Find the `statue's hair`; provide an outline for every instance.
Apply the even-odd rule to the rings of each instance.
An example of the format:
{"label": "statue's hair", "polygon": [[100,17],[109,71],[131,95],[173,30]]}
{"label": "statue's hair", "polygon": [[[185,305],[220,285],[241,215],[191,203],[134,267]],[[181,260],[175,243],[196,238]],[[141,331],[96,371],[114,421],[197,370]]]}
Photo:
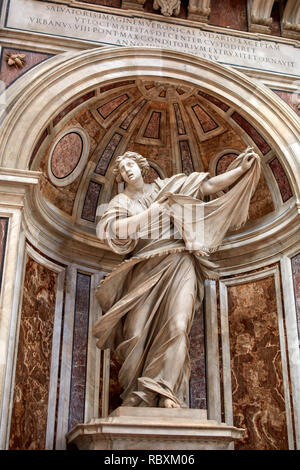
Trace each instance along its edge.
{"label": "statue's hair", "polygon": [[128,151],[124,153],[124,154],[117,157],[115,162],[115,166],[113,170],[113,174],[115,175],[117,183],[121,183],[123,180],[119,168],[119,166],[121,162],[124,158],[129,158],[136,162],[140,168],[142,176],[144,177],[148,171],[150,167],[150,166],[146,158],[139,154],[135,152]]}

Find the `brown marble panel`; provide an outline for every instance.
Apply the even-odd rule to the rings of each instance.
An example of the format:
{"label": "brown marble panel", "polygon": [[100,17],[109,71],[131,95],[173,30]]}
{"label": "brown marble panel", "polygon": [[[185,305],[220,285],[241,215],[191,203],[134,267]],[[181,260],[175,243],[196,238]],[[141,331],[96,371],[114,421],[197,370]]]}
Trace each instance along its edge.
{"label": "brown marble panel", "polygon": [[243,31],[247,31],[247,19],[246,0],[211,0],[211,12],[209,18],[209,24],[217,26],[226,27]]}
{"label": "brown marble panel", "polygon": [[161,113],[156,111],[153,111],[149,120],[147,124],[146,128],[144,132],[143,137],[154,139],[159,139],[160,137],[160,129],[161,117]]}
{"label": "brown marble panel", "polygon": [[176,119],[178,136],[179,135],[184,135],[186,134],[186,130],[184,124],[184,123],[180,109],[178,103],[174,103],[173,105]]}
{"label": "brown marble panel", "polygon": [[20,449],[41,450],[45,448],[45,443],[47,420],[52,342],[56,295],[57,274],[28,257],[26,266],[20,327],[12,414],[9,449]]}
{"label": "brown marble panel", "polygon": [[295,302],[297,318],[298,332],[299,346],[300,348],[300,253],[296,255],[291,259],[293,278],[294,290]]}
{"label": "brown marble panel", "polygon": [[207,100],[214,104],[225,112],[228,111],[229,107],[226,103],[224,103],[217,98],[207,93],[200,91],[198,91],[198,94]]}
{"label": "brown marble panel", "polygon": [[179,142],[180,151],[182,163],[182,171],[187,175],[191,174],[194,170],[194,169],[190,148],[189,143],[187,140],[183,140]]}
{"label": "brown marble panel", "polygon": [[77,423],[84,422],[85,400],[86,376],[87,349],[88,343],[89,310],[90,300],[90,287],[91,279],[89,275],[77,272],[76,289],[75,307],[74,318],[73,343],[72,359],[70,397],[68,430],[69,429],[73,428]]}
{"label": "brown marble panel", "polygon": [[201,107],[198,104],[192,107],[192,108],[195,115],[201,127],[205,133],[213,130],[217,128],[218,126],[217,124],[209,114]]}
{"label": "brown marble panel", "polygon": [[122,138],[122,135],[118,133],[114,133],[109,142],[105,148],[99,160],[95,170],[95,173],[99,174],[104,176],[111,160]]}
{"label": "brown marble panel", "polygon": [[133,110],[129,112],[129,113],[120,126],[122,129],[127,130],[130,126],[133,121],[138,114],[145,105],[148,102],[146,101],[148,100],[144,99],[138,103],[134,108]]}
{"label": "brown marble panel", "polygon": [[234,425],[246,429],[245,437],[235,444],[235,449],[278,450],[288,449],[288,442],[283,382],[276,299],[275,277],[271,276],[267,278],[243,284],[228,287],[228,306],[230,345],[232,390]]}
{"label": "brown marble panel", "polygon": [[281,98],[300,116],[300,94],[291,92],[283,91],[274,89],[271,91],[273,91]]}
{"label": "brown marble panel", "polygon": [[190,388],[190,408],[203,409],[207,409],[206,386],[206,375],[205,352],[205,336],[203,312],[201,308],[195,315],[189,338],[190,340],[190,355],[191,365]]}
{"label": "brown marble panel", "polygon": [[263,154],[264,155],[268,153],[271,149],[269,145],[265,140],[253,126],[244,118],[238,113],[236,111],[232,113],[231,117],[252,139]]}
{"label": "brown marble panel", "polygon": [[0,217],[0,291],[1,293],[2,281],[3,273],[4,263],[6,248],[6,243],[8,227],[9,220],[8,218]]}
{"label": "brown marble panel", "polygon": [[278,159],[279,158],[275,158],[270,162],[269,163],[270,167],[273,173],[279,188],[283,202],[284,202],[291,198],[293,195],[289,181],[281,164]]}
{"label": "brown marble panel", "polygon": [[272,197],[263,174],[261,174],[259,181],[254,194],[250,202],[249,211],[249,220],[256,220],[261,217],[275,210]]}
{"label": "brown marble panel", "polygon": [[129,97],[127,94],[121,94],[123,95],[114,98],[105,103],[98,108],[97,109],[98,112],[103,119],[106,119],[125,102],[128,101]]}
{"label": "brown marble panel", "polygon": [[[4,82],[7,88],[11,84],[18,78],[29,70],[35,66],[53,56],[50,54],[46,54],[30,51],[19,49],[3,48],[1,54],[1,64],[0,79]],[[18,68],[14,65],[9,66],[6,60],[6,56],[8,53],[17,54],[26,54],[25,63],[22,68]]]}
{"label": "brown marble panel", "polygon": [[80,135],[74,132],[72,132],[62,137],[56,145],[52,154],[51,163],[51,170],[53,174],[56,178],[65,178],[73,172],[77,165],[80,159],[82,153],[83,145],[82,139]]}
{"label": "brown marble panel", "polygon": [[102,187],[102,185],[93,181],[92,180],[89,184],[84,203],[81,218],[89,221],[94,222],[96,217],[96,212],[99,198]]}

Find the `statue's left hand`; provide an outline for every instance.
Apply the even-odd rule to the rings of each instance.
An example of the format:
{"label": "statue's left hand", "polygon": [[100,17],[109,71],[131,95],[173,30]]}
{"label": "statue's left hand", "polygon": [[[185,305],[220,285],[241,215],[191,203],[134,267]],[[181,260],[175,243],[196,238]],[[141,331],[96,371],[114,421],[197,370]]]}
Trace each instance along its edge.
{"label": "statue's left hand", "polygon": [[253,148],[252,147],[248,147],[245,152],[244,152],[242,161],[240,166],[244,173],[245,172],[251,167],[251,166],[257,155],[253,150]]}

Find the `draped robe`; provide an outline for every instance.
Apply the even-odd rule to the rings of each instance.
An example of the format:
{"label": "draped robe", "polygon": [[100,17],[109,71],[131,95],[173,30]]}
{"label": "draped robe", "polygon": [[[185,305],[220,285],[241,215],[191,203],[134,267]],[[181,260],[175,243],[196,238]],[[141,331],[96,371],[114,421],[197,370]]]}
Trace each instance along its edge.
{"label": "draped robe", "polygon": [[[132,200],[123,192],[113,198],[97,227],[97,235],[115,252],[128,257],[103,280],[97,288],[96,294],[104,314],[94,326],[93,331],[98,340],[97,347],[113,349],[122,364],[119,374],[119,381],[123,391],[121,396],[124,405],[133,396],[138,397],[138,406],[157,406],[160,397],[170,398],[181,407],[187,406],[188,383],[190,375],[189,342],[188,337],[193,320],[195,310],[200,306],[203,299],[203,281],[205,277],[213,279],[217,277],[214,264],[205,256],[208,252],[215,251],[229,228],[236,227],[245,222],[248,212],[249,203],[259,178],[259,161],[257,160],[251,172],[222,197],[208,203],[203,203],[202,186],[209,173],[193,173],[188,176],[181,174],[163,180],[159,178],[147,186],[144,195]],[[194,250],[193,241],[186,239],[174,212],[170,211],[167,218],[160,222],[160,229],[155,228],[156,237],[117,237],[112,230],[112,224],[116,219],[129,217],[149,208],[154,201],[166,194],[172,203],[184,204],[193,201],[208,208],[207,214],[209,237],[206,242],[214,245],[200,248],[198,243]],[[222,214],[227,211],[226,220],[221,229],[215,228],[215,221],[221,222]],[[170,228],[170,216],[176,226]]]}

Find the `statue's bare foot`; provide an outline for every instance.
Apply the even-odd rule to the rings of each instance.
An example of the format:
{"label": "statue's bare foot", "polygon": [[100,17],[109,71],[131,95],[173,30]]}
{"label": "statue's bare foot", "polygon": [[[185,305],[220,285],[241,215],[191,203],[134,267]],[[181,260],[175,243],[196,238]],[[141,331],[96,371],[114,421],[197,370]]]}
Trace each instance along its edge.
{"label": "statue's bare foot", "polygon": [[176,403],[176,402],[171,399],[165,397],[161,397],[159,402],[159,406],[161,407],[170,408],[180,408],[180,405]]}

